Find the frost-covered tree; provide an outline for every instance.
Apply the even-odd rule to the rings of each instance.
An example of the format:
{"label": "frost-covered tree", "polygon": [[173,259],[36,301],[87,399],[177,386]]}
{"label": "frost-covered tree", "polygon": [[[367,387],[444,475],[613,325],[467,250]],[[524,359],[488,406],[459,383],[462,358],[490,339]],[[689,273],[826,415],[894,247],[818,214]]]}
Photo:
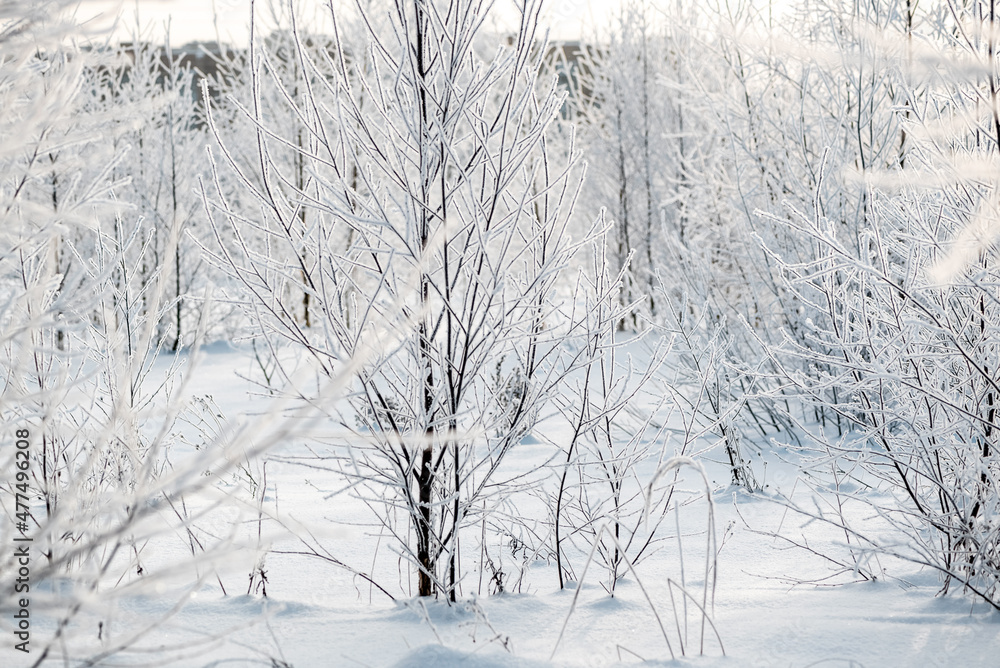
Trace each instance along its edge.
{"label": "frost-covered tree", "polygon": [[[241,240],[240,252],[217,251],[248,291],[249,303],[273,345],[283,338],[306,354],[320,376],[333,376],[347,367],[356,378],[346,426],[362,425],[343,461],[344,470],[367,500],[405,511],[408,526],[395,526],[388,511],[380,518],[417,569],[417,593],[456,597],[461,576],[460,536],[471,515],[498,487],[496,476],[506,453],[516,446],[533,417],[575,362],[562,342],[585,334],[582,314],[570,313],[558,297],[559,276],[578,246],[566,227],[580,181],[573,155],[553,150],[552,125],[563,103],[552,82],[539,82],[543,44],[537,32],[538,3],[519,6],[517,30],[489,54],[481,48],[482,27],[493,4],[471,0],[395,2],[387,16],[365,12],[352,24],[335,12],[333,40],[318,47],[292,21],[289,57],[297,59],[299,79],[274,66],[264,40],[255,35],[251,49],[251,98],[239,101],[255,129],[257,164],[246,173],[224,143],[230,169],[237,170],[258,208],[237,210],[221,197],[212,208],[221,239],[233,233]],[[281,126],[265,112],[264,87],[275,86],[297,125]],[[255,246],[244,231],[252,228],[269,239],[265,246]],[[310,322],[299,317],[302,293],[309,295]],[[275,157],[287,149],[298,155],[289,165]],[[311,402],[311,390],[291,387]]]}
{"label": "frost-covered tree", "polygon": [[[656,316],[656,269],[661,262],[662,230],[665,208],[672,204],[671,192],[678,186],[676,179],[685,179],[683,163],[684,140],[676,141],[678,123],[683,131],[683,114],[659,79],[672,64],[667,50],[670,43],[661,23],[656,21],[654,10],[644,1],[625,4],[608,29],[576,52],[576,76],[572,78],[574,119],[583,126],[582,144],[591,165],[588,190],[582,205],[586,210],[606,207],[615,227],[608,258],[616,273],[627,268],[625,288],[621,293],[622,306],[640,300],[647,318]],[[646,327],[637,321],[639,312],[634,310],[627,326],[633,329]]]}
{"label": "frost-covered tree", "polygon": [[115,195],[128,209],[128,215],[139,218],[143,243],[133,249],[134,260],[140,252],[146,254],[138,266],[143,278],[150,279],[160,272],[170,273],[169,308],[158,319],[158,341],[174,352],[192,342],[200,312],[190,294],[206,280],[208,266],[201,261],[197,241],[209,232],[196,188],[198,175],[209,170],[205,148],[208,139],[195,84],[195,73],[186,54],[172,50],[168,33],[164,45],[156,45],[136,28],[130,42],[116,48],[115,61],[91,73],[90,107],[112,117],[114,147],[127,156],[114,167]]}
{"label": "frost-covered tree", "polygon": [[[13,614],[30,604],[31,633],[25,632],[23,657],[36,666],[48,660],[99,662],[129,649],[164,620],[161,614],[120,616],[114,607],[123,597],[153,590],[167,576],[178,576],[175,603],[180,605],[212,570],[204,568],[223,542],[198,534],[186,503],[215,481],[205,471],[225,472],[236,457],[226,434],[211,437],[208,448],[188,456],[172,451],[179,438],[173,420],[185,409],[171,381],[177,381],[177,368],[153,370],[159,345],[158,322],[170,314],[176,228],[164,230],[160,258],[153,258],[152,230],[119,195],[126,190],[124,138],[135,127],[120,123],[122,112],[100,78],[121,65],[113,50],[81,44],[82,31],[61,3],[28,1],[0,3],[0,265],[0,414],[5,430],[0,479],[0,539],[19,548],[0,556],[0,577],[10,584],[24,566],[30,571],[26,590],[4,587],[0,597],[6,634]],[[148,553],[176,539],[193,554],[167,569],[151,563]],[[7,646],[3,654],[22,658],[21,650]],[[141,120],[134,106],[128,113]]]}
{"label": "frost-covered tree", "polygon": [[[811,402],[824,402],[861,441],[847,448],[818,438],[844,467],[860,464],[871,477],[895,492],[889,504],[868,500],[898,531],[892,542],[862,533],[849,533],[855,544],[892,553],[940,572],[946,593],[954,583],[1000,609],[1000,563],[994,514],[1000,500],[996,451],[997,360],[997,271],[993,248],[997,218],[995,173],[1000,139],[997,90],[996,18],[993,3],[979,2],[918,16],[919,23],[909,19],[903,40],[877,43],[879,57],[893,59],[906,75],[905,104],[895,109],[904,124],[897,168],[872,170],[868,179],[868,228],[853,239],[844,237],[818,206],[810,213],[794,212],[782,224],[811,241],[814,250],[807,263],[776,256],[789,291],[808,303],[826,306],[826,318],[809,321],[805,342],[794,346],[790,340],[771,353],[789,361],[785,371]],[[834,470],[823,478],[825,485],[846,497]],[[810,376],[793,369],[791,360],[807,360],[815,372]],[[826,518],[844,526],[844,518]]]}

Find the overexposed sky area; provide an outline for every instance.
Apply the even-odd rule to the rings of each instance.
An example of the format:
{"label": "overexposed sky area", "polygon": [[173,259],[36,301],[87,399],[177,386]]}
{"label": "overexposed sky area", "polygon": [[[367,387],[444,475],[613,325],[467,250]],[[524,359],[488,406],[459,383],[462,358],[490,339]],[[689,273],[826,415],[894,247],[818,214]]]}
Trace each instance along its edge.
{"label": "overexposed sky area", "polygon": [[[192,41],[216,40],[216,26],[221,40],[236,45],[245,45],[249,34],[250,0],[122,0],[84,0],[77,11],[80,19],[86,20],[95,31],[100,32],[114,24],[115,18],[119,16],[115,35],[121,40],[131,39],[137,25],[141,27],[145,39],[159,42],[169,21],[172,45],[180,45]],[[566,39],[576,37],[586,32],[589,26],[606,24],[609,16],[621,5],[621,0],[546,0],[543,6],[544,24],[549,27],[551,38]],[[319,32],[329,23],[327,0],[295,0],[311,30]],[[494,11],[497,30],[504,30],[503,22],[515,15],[515,0],[495,0]],[[287,0],[257,0],[255,10],[266,26],[273,26],[271,5],[285,5]],[[334,7],[345,4],[345,0],[334,0]],[[361,0],[375,4],[379,0]]]}

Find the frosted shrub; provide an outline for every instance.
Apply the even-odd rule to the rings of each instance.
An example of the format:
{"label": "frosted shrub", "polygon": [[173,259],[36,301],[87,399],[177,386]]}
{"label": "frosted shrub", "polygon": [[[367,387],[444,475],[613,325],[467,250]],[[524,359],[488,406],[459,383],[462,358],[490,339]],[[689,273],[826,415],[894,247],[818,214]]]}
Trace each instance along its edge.
{"label": "frosted shrub", "polygon": [[[806,401],[823,401],[844,420],[847,431],[864,437],[825,441],[826,452],[809,472],[823,478],[831,456],[849,461],[837,466],[845,470],[860,463],[878,485],[892,493],[886,502],[865,498],[907,538],[901,545],[862,535],[862,548],[883,550],[937,569],[944,577],[946,591],[953,580],[1000,608],[1000,565],[995,515],[1000,509],[1000,459],[997,454],[997,415],[998,389],[994,371],[1000,367],[1000,349],[993,340],[1000,326],[1000,271],[985,259],[945,286],[929,283],[926,272],[941,260],[947,238],[964,225],[945,196],[909,194],[905,197],[875,197],[876,224],[861,239],[869,252],[859,260],[838,240],[828,222],[795,215],[786,223],[812,240],[816,250],[812,262],[780,265],[789,290],[814,308],[827,310],[825,321],[809,320],[803,345],[790,338],[770,351]],[[812,375],[784,363],[783,359],[812,363]],[[832,395],[840,399],[833,405],[824,398]],[[827,480],[830,488],[837,492],[836,480]]]}
{"label": "frosted shrub", "polygon": [[[200,537],[187,505],[218,480],[204,471],[225,474],[232,464],[238,431],[219,435],[190,458],[176,452],[175,418],[182,410],[178,356],[162,368],[153,367],[162,342],[157,323],[176,312],[174,264],[180,231],[177,224],[151,230],[118,195],[127,191],[125,171],[131,126],[123,117],[144,118],[132,104],[157,106],[159,100],[114,100],[114,82],[97,80],[122,64],[107,49],[78,47],[79,27],[60,14],[61,3],[7,2],[0,7],[0,283],[0,419],[3,423],[0,540],[24,551],[6,550],[0,561],[0,579],[11,584],[22,567],[30,571],[26,590],[5,586],[0,593],[3,633],[10,640],[12,615],[29,601],[31,626],[23,658],[18,649],[4,648],[18,659],[100,663],[112,655],[127,651],[165,620],[162,615],[120,616],[115,605],[123,597],[161,590],[178,607],[211,576],[210,559],[223,553],[227,541]],[[163,567],[156,550],[176,539],[192,554]],[[165,647],[167,659],[184,648]],[[204,325],[205,312],[190,321]],[[274,442],[262,433],[256,443]]]}
{"label": "frosted shrub", "polygon": [[[797,312],[764,349],[786,388],[821,418],[815,436],[823,452],[807,469],[828,491],[844,496],[844,472],[859,464],[867,474],[863,481],[890,495],[857,494],[900,532],[891,538],[859,534],[838,514],[825,518],[845,529],[850,542],[862,549],[889,552],[940,571],[946,592],[955,581],[995,607],[1000,606],[1000,565],[995,517],[1000,501],[1000,461],[997,457],[998,345],[1000,278],[994,251],[997,208],[996,162],[1000,151],[997,86],[996,17],[989,3],[974,2],[945,12],[866,13],[863,26],[895,26],[897,33],[860,32],[858,59],[844,68],[848,75],[884,61],[899,82],[891,96],[874,96],[883,84],[869,88],[873,107],[864,117],[882,143],[857,146],[860,161],[838,167],[837,149],[823,153],[811,207],[786,205],[787,216],[762,214],[757,238],[777,272],[778,295]],[[860,189],[858,225],[829,203],[831,183]],[[902,103],[894,108],[877,106],[902,94]],[[895,162],[887,150],[893,134],[897,134]],[[870,125],[888,111],[897,117]],[[795,240],[794,253],[781,239]]]}

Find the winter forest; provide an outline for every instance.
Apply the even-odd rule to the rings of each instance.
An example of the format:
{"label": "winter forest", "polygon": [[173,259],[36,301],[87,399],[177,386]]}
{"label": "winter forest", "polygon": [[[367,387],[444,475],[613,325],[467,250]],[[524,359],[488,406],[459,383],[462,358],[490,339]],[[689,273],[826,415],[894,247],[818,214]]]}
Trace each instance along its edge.
{"label": "winter forest", "polygon": [[0,0],[0,666],[529,667],[610,666],[995,666],[1000,646],[1000,13],[996,0],[623,0],[593,29],[569,39],[557,35],[541,0],[245,0],[248,43],[172,43],[169,25],[122,20],[113,32],[97,27],[69,0]]}

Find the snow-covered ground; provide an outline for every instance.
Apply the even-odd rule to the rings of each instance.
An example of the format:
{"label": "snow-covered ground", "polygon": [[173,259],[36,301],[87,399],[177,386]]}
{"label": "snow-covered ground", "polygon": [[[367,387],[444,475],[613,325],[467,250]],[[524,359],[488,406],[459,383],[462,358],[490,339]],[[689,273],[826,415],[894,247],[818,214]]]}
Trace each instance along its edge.
{"label": "snow-covered ground", "polygon": [[[506,573],[505,593],[490,595],[489,577],[480,577],[481,544],[465,545],[462,595],[456,605],[413,597],[410,570],[373,521],[374,510],[342,488],[342,480],[324,462],[324,447],[306,439],[292,438],[267,453],[267,464],[248,462],[218,483],[247,504],[241,509],[215,508],[193,523],[206,544],[229,535],[233,546],[222,557],[197,565],[203,580],[186,595],[184,578],[161,580],[157,589],[116,597],[110,615],[77,617],[64,632],[97,651],[150,624],[154,627],[128,650],[108,657],[102,665],[146,665],[171,660],[189,666],[294,666],[501,667],[652,665],[747,666],[994,666],[1000,661],[1000,616],[957,592],[936,598],[941,583],[936,575],[904,562],[879,558],[876,569],[887,576],[873,582],[854,582],[850,573],[813,586],[832,572],[829,561],[766,534],[776,530],[824,554],[843,557],[842,534],[822,523],[807,523],[769,497],[778,489],[790,494],[795,476],[786,451],[765,452],[753,462],[761,474],[766,459],[768,492],[751,496],[728,485],[729,472],[709,454],[703,460],[713,487],[718,553],[716,590],[710,613],[722,643],[666,580],[683,581],[696,600],[702,593],[707,504],[698,495],[661,525],[657,550],[623,578],[610,598],[604,571],[594,562],[577,592],[575,583],[560,592],[554,562],[525,532],[520,544],[483,527],[489,558]],[[239,377],[256,373],[247,349],[211,348],[198,366],[188,392],[230,419],[262,410],[268,399],[249,396],[250,385]],[[172,564],[190,559],[191,551],[182,536],[155,537],[141,555],[145,574],[166,573]],[[543,441],[531,438],[511,453],[510,467],[529,470],[549,456]],[[523,499],[515,508],[523,527],[538,529],[544,524],[545,497]],[[13,653],[5,642],[0,666],[29,665],[39,657]],[[339,566],[332,559],[371,574],[396,600]],[[262,482],[267,474],[261,516],[248,493],[251,479]],[[34,633],[49,636],[59,622],[37,611]],[[874,522],[861,504],[844,510],[855,522]],[[250,574],[260,562],[266,575],[266,598]],[[573,571],[580,577],[586,556],[579,548],[570,554]],[[190,512],[210,507],[207,498],[190,499]],[[683,486],[698,489],[698,479],[690,475]],[[659,614],[671,649],[645,595]],[[172,456],[179,461],[186,455],[183,446]]]}

